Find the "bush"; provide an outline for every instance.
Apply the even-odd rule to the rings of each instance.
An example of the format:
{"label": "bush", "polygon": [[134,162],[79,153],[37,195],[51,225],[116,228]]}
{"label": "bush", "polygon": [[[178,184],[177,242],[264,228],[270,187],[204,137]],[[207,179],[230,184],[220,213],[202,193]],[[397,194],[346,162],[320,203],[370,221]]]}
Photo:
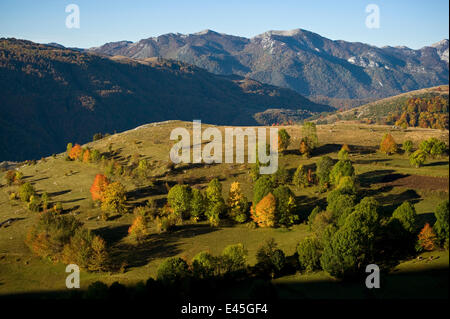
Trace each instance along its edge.
{"label": "bush", "polygon": [[393,154],[397,152],[397,145],[392,135],[388,133],[383,136],[380,146],[380,152],[384,153],[388,155],[389,155]]}
{"label": "bush", "polygon": [[35,212],[39,212],[40,207],[41,203],[41,199],[40,199],[39,195],[36,194],[31,196],[27,205],[29,210]]}
{"label": "bush", "polygon": [[436,221],[433,227],[434,230],[437,236],[438,241],[441,245],[447,241],[448,241],[449,237],[449,200],[444,200],[446,201],[441,202],[437,207],[434,214],[436,218]]}
{"label": "bush", "polygon": [[349,176],[344,176],[342,177],[341,177],[336,187],[336,190],[343,194],[348,194],[352,195],[356,194],[357,188],[353,177]]}
{"label": "bush", "polygon": [[400,222],[404,229],[410,233],[414,233],[416,231],[417,215],[414,206],[413,206],[407,201],[405,201],[405,202],[395,209],[391,218],[396,219]]}
{"label": "bush", "polygon": [[177,257],[170,257],[163,261],[160,265],[157,271],[157,279],[161,281],[166,284],[174,284],[179,282],[184,279],[190,275],[189,267],[187,263],[184,259]]}
{"label": "bush", "polygon": [[418,168],[424,164],[426,160],[426,152],[423,151],[419,149],[420,150],[416,150],[415,152],[411,154],[409,158],[410,160],[410,164],[415,167]]}
{"label": "bush", "polygon": [[288,183],[290,178],[289,173],[284,166],[279,166],[281,167],[278,167],[277,171],[271,175],[271,180],[274,187],[275,187],[279,185],[284,185]]}
{"label": "bush", "polygon": [[94,163],[98,163],[99,162],[101,158],[101,154],[98,150],[94,149],[94,151],[93,149],[91,153],[90,151],[90,161]]}
{"label": "bush", "polygon": [[289,226],[298,220],[298,216],[295,214],[296,206],[295,200],[295,196],[288,186],[279,186],[273,191],[273,195],[276,200],[276,224],[285,226]]}
{"label": "bush", "polygon": [[81,159],[83,152],[83,151],[80,145],[79,144],[75,144],[70,150],[69,154],[68,152],[68,156],[71,160],[75,160],[77,159],[81,160]]}
{"label": "bush", "polygon": [[402,146],[402,150],[407,154],[413,153],[412,152],[413,146],[413,142],[410,140],[408,140],[404,142]]}
{"label": "bush", "polygon": [[321,244],[319,239],[311,237],[308,237],[299,242],[297,249],[298,258],[301,268],[307,271],[312,271],[320,269],[320,258],[322,253],[321,251],[322,249]]}
{"label": "bush", "polygon": [[242,191],[239,182],[233,182],[230,187],[228,199],[228,214],[231,219],[239,223],[243,223],[247,221],[248,217],[247,215],[248,207],[248,201]]}
{"label": "bush", "polygon": [[254,191],[253,200],[253,205],[256,206],[262,199],[262,198],[273,191],[273,184],[271,180],[268,175],[263,175],[255,182],[253,193]]}
{"label": "bush", "polygon": [[332,159],[328,156],[322,156],[318,162],[317,165],[316,175],[317,174],[319,180],[319,184],[323,187],[328,188],[328,186],[330,182],[330,173],[334,163]]}
{"label": "bush", "polygon": [[190,216],[192,194],[190,186],[186,185],[174,185],[170,190],[167,197],[168,202],[173,211],[177,217],[184,219],[188,219]]}
{"label": "bush", "polygon": [[280,153],[284,152],[288,147],[290,143],[290,136],[285,129],[282,129],[278,131],[278,148]]}

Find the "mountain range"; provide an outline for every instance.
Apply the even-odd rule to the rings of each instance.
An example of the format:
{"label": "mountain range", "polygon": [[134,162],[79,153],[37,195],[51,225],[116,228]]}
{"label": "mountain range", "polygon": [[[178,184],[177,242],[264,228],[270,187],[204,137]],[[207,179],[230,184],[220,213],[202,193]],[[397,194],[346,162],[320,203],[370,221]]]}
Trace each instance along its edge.
{"label": "mountain range", "polygon": [[92,140],[93,134],[127,130],[146,123],[173,119],[191,121],[197,118],[208,124],[255,125],[259,123],[256,115],[269,109],[293,109],[298,117],[304,118],[318,112],[333,110],[330,106],[317,104],[290,89],[276,87],[236,75],[225,76],[213,74],[203,69],[182,62],[157,58],[139,60],[123,57],[104,57],[97,54],[66,48],[53,44],[47,45],[14,39],[0,39],[0,160],[20,160],[38,158],[63,151],[68,142],[84,143]]}
{"label": "mountain range", "polygon": [[416,50],[401,46],[395,47],[378,47],[358,42],[334,41],[312,32],[300,29],[289,31],[269,31],[251,38],[240,37],[207,30],[192,34],[171,33],[134,42],[126,41],[107,43],[99,47],[89,49],[89,51],[108,55],[120,55],[140,59],[155,57],[179,60],[205,69],[212,73],[224,75],[235,74],[251,78],[264,83],[292,89],[317,101],[326,102],[329,97],[329,104],[339,107],[348,99],[364,99],[359,104],[366,102],[370,99],[382,98],[417,89],[449,83],[449,41],[446,39],[432,45]]}

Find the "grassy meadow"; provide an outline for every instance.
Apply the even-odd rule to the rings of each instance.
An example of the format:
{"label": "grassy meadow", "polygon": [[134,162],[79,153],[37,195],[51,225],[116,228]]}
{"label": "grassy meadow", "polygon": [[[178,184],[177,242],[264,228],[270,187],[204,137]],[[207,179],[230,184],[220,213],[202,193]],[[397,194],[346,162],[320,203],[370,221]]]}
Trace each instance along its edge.
{"label": "grassy meadow", "polygon": [[[288,228],[250,228],[246,225],[222,225],[214,229],[206,222],[186,222],[174,231],[158,234],[154,228],[148,239],[138,246],[127,238],[127,231],[133,219],[132,212],[105,221],[100,218],[101,210],[93,204],[89,190],[96,174],[103,173],[103,169],[97,164],[65,160],[65,153],[39,160],[35,165],[23,165],[17,168],[24,174],[24,181],[32,183],[39,193],[48,192],[52,203],[62,202],[64,214],[72,214],[107,241],[113,255],[127,261],[122,272],[89,273],[82,271],[80,288],[86,288],[92,282],[100,280],[108,284],[117,281],[126,285],[132,285],[156,275],[157,268],[163,259],[172,256],[180,256],[190,260],[198,253],[206,250],[218,256],[226,245],[241,243],[248,249],[248,264],[253,265],[256,261],[256,251],[264,240],[273,237],[287,256],[293,255],[300,240],[311,234],[305,222]],[[391,133],[398,144],[411,139],[416,148],[421,140],[433,137],[448,141],[448,131],[414,128],[402,130],[387,126],[356,124],[340,122],[332,125],[317,125],[317,131],[320,145],[308,159],[301,157],[298,151],[301,135],[301,126],[284,126],[291,136],[291,144],[288,151],[279,158],[279,166],[284,166],[292,175],[300,163],[312,167],[322,155],[328,155],[335,159],[343,143],[347,143],[351,150],[350,154],[362,191],[377,199],[382,206],[381,211],[390,212],[406,200],[413,202],[422,224],[434,221],[434,209],[439,202],[448,198],[449,157],[428,160],[424,166],[417,168],[410,166],[408,157],[403,154],[387,156],[377,151],[382,136],[387,132]],[[113,176],[126,187],[129,208],[144,204],[152,198],[161,206],[167,195],[167,186],[183,183],[204,188],[211,179],[218,177],[223,186],[223,194],[226,199],[231,182],[239,181],[249,201],[253,196],[253,182],[249,173],[252,164],[180,164],[172,171],[167,170],[169,151],[174,142],[169,140],[170,131],[176,127],[192,128],[192,123],[175,121],[158,124],[151,124],[110,136],[85,145],[103,152],[113,151],[113,157],[124,166],[135,158],[149,160],[152,180],[137,180]],[[0,227],[0,295],[65,290],[65,265],[44,260],[32,254],[24,242],[27,231],[36,221],[38,213],[29,211],[21,201],[9,199],[9,192],[17,191],[17,186],[5,186],[3,176],[0,172],[0,223],[10,218],[14,219],[8,227]],[[437,250],[422,254],[423,258],[403,261],[387,276],[382,279],[382,288],[373,294],[386,298],[411,297],[448,297],[448,272],[442,273],[439,269],[449,270],[449,251]],[[370,298],[363,283],[342,283],[323,272],[293,274],[272,280],[281,298]],[[325,203],[326,193],[320,193],[317,187],[298,189],[291,185],[299,203],[299,213],[305,218],[316,205]],[[447,278],[447,285],[441,282]]]}

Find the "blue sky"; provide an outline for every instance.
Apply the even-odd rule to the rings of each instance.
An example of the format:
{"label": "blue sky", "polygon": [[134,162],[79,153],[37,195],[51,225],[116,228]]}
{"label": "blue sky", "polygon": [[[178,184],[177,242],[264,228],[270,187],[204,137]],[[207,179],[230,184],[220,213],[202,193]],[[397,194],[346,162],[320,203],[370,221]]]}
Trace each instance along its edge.
{"label": "blue sky", "polygon": [[[416,49],[439,41],[449,37],[449,5],[447,0],[367,0],[318,0],[314,1],[288,0],[227,0],[223,1],[205,0],[182,1],[178,0],[134,0],[73,0],[69,1],[59,0],[35,1],[27,0],[0,0],[0,37],[15,37],[42,43],[55,42],[68,46],[85,47],[97,46],[112,41],[127,40],[136,41],[140,39],[171,32],[192,33],[207,29],[229,34],[251,37],[269,30],[288,30],[298,28],[305,29],[335,40],[357,41],[379,46],[390,45],[403,45]],[[72,3],[80,7],[80,29],[68,29],[65,25],[66,15],[65,6]],[[365,10],[366,6],[372,3],[380,7],[380,29],[370,29],[366,27],[365,21],[368,14]]]}

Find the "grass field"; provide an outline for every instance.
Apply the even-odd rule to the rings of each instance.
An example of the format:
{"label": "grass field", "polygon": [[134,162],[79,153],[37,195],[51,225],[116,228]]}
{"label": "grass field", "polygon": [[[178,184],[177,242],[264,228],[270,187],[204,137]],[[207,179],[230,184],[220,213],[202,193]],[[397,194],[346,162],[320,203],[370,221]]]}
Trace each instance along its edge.
{"label": "grass field", "polygon": [[[131,285],[155,275],[161,260],[170,256],[182,256],[189,260],[200,251],[206,250],[218,255],[228,244],[243,243],[249,253],[248,264],[254,264],[256,251],[265,239],[273,237],[288,256],[293,254],[299,241],[310,234],[307,225],[300,224],[287,229],[251,229],[245,225],[223,226],[214,229],[205,223],[184,223],[175,232],[159,234],[154,231],[148,240],[138,246],[130,242],[126,236],[133,214],[127,214],[105,222],[100,217],[100,208],[94,207],[89,190],[96,174],[104,172],[97,164],[66,161],[64,153],[38,161],[36,165],[20,166],[19,170],[24,174],[24,180],[31,182],[39,193],[48,192],[54,202],[61,202],[66,213],[74,215],[107,240],[114,254],[126,257],[128,264],[125,273],[92,273],[82,272],[82,289],[97,279],[109,284],[115,281]],[[430,160],[422,168],[412,168],[406,155],[385,156],[376,151],[383,134],[389,131],[399,144],[410,138],[416,145],[422,140],[433,136],[448,141],[448,131],[425,129],[394,130],[388,126],[345,124],[317,126],[320,146],[310,159],[303,159],[297,151],[301,135],[301,128],[296,126],[285,127],[291,136],[291,146],[286,155],[280,157],[280,165],[285,166],[292,174],[299,164],[312,165],[325,153],[335,159],[342,144],[348,143],[352,151],[350,157],[354,164],[362,189],[376,198],[388,212],[406,200],[413,201],[422,222],[434,220],[433,212],[438,202],[448,198],[449,164],[448,157]],[[148,125],[89,143],[90,147],[106,152],[111,147],[115,152],[115,159],[125,165],[133,156],[147,159],[152,163],[151,174],[154,178],[155,185],[151,186],[149,181],[138,181],[120,177],[113,177],[123,183],[129,193],[129,205],[143,204],[150,199],[164,199],[167,192],[163,186],[166,181],[170,186],[180,181],[204,188],[213,177],[219,177],[223,185],[223,195],[227,197],[230,184],[234,181],[240,182],[247,197],[251,200],[253,183],[249,174],[250,164],[181,165],[168,175],[166,167],[169,151],[173,142],[168,143],[170,131],[176,127],[192,128],[192,123],[175,121],[156,125]],[[33,256],[24,243],[27,230],[35,223],[37,214],[29,211],[20,201],[9,201],[8,192],[17,190],[17,186],[2,186],[0,190],[0,222],[11,218],[15,219],[10,226],[0,228],[0,294],[60,290],[65,289],[65,266]],[[425,274],[437,268],[448,270],[449,260],[448,251],[437,251],[423,254],[423,260],[402,261],[386,280],[386,286],[392,288],[380,292],[380,296],[387,298],[396,297],[406,291],[412,296],[421,296],[427,293],[421,287],[439,287],[437,295],[449,287],[438,283],[445,275]],[[315,298],[367,297],[367,290],[360,284],[343,284],[323,272],[309,274],[299,273],[274,280],[280,296],[288,298],[306,297]],[[316,204],[324,201],[326,194],[321,193],[314,187],[298,190],[292,187],[299,201],[301,214],[307,215]],[[3,173],[0,173],[1,183],[4,183]],[[431,255],[440,257],[429,261]]]}

